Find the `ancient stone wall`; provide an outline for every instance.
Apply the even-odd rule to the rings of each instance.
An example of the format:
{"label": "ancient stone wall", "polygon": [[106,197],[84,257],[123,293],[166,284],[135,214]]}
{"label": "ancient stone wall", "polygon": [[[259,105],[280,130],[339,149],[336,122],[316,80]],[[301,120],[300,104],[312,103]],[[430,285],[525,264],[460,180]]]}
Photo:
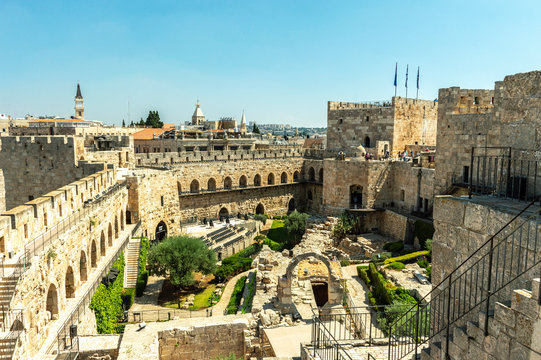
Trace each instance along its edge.
{"label": "ancient stone wall", "polygon": [[6,210],[14,207],[78,179],[104,168],[103,164],[91,164],[87,162],[79,162],[76,154],[84,152],[84,139],[77,137],[54,136],[40,137],[9,137],[1,137],[0,162],[0,167],[3,171],[5,184],[6,204]]}
{"label": "ancient stone wall", "polygon": [[0,213],[5,211],[6,209],[5,189],[5,185],[3,172],[1,168],[0,170]]}
{"label": "ancient stone wall", "polygon": [[135,166],[135,158],[134,154],[133,147],[124,147],[118,149],[107,151],[87,151],[82,155],[79,156],[79,159],[84,160],[95,162],[103,162],[109,164],[114,164],[120,168],[131,168]]}
{"label": "ancient stone wall", "polygon": [[392,142],[392,153],[395,154],[399,151],[404,151],[407,145],[436,145],[436,140],[438,105],[437,101],[407,99],[398,97],[393,99],[394,109],[394,128]]}
{"label": "ancient stone wall", "polygon": [[77,136],[92,136],[105,135],[128,136],[141,130],[141,128],[113,127],[9,127],[9,136],[50,136],[54,135]]}
{"label": "ancient stone wall", "polygon": [[170,330],[161,331],[158,333],[159,355],[159,360],[181,360],[204,359],[214,359],[232,354],[237,358],[244,358],[245,354],[245,340],[244,331],[248,329],[245,322],[222,324],[209,325],[186,328],[177,328]]}
{"label": "ancient stone wall", "polygon": [[403,215],[389,210],[385,210],[381,215],[379,230],[382,234],[396,240],[404,241],[406,237],[408,218]]}
{"label": "ancient stone wall", "polygon": [[232,151],[241,150],[253,150],[255,146],[255,139],[251,138],[210,139],[200,138],[197,139],[181,138],[175,139],[134,139],[135,151],[137,153],[162,153],[179,152],[202,151],[215,151],[228,150]]}
{"label": "ancient stone wall", "polygon": [[430,212],[433,206],[433,193],[434,179],[435,171],[431,169],[414,166],[410,163],[397,161],[392,163],[392,181],[387,189],[391,192],[392,208],[400,212],[409,213],[414,211],[418,211],[426,213]]}

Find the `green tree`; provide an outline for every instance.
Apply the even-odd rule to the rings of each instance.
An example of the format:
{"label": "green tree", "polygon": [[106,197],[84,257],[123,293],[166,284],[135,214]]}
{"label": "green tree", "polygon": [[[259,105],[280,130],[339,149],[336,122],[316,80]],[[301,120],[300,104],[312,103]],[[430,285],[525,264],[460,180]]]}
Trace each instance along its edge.
{"label": "green tree", "polygon": [[284,225],[291,237],[287,240],[291,243],[288,245],[296,245],[300,240],[302,236],[306,230],[306,221],[309,217],[309,215],[305,213],[301,213],[295,210],[288,215],[284,222]]}
{"label": "green tree", "polygon": [[163,127],[163,123],[160,119],[160,117],[158,111],[149,111],[149,115],[147,117],[145,124],[146,126],[154,128],[161,128]]}
{"label": "green tree", "polygon": [[126,127],[125,121],[123,118],[122,123],[122,127]]}
{"label": "green tree", "polygon": [[141,118],[140,120],[137,124],[137,126],[143,127],[145,126],[145,122],[141,116]]}
{"label": "green tree", "polygon": [[214,272],[216,268],[216,257],[214,252],[205,245],[201,239],[187,236],[176,236],[172,237],[168,237],[157,245],[150,248],[148,255],[148,262],[151,273],[155,275],[167,277],[171,283],[175,286],[185,287],[193,285],[193,272],[201,272],[204,274],[209,274]]}
{"label": "green tree", "polygon": [[252,133],[259,134],[260,134],[260,131],[256,124],[254,123],[252,131]]}

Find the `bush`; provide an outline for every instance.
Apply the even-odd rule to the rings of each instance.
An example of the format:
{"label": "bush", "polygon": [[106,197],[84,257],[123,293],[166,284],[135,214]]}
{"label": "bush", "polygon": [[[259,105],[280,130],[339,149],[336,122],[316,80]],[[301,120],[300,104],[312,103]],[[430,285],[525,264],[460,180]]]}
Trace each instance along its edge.
{"label": "bush", "polygon": [[361,222],[359,218],[351,215],[346,211],[344,211],[336,224],[333,228],[332,233],[333,237],[337,238],[339,240],[343,239],[346,235],[351,234],[357,234],[361,233]]}
{"label": "bush", "polygon": [[392,302],[392,298],[386,286],[387,282],[383,277],[377,270],[374,264],[370,262],[368,272],[372,286],[374,296],[378,304],[385,305],[390,305]]}
{"label": "bush", "polygon": [[255,271],[250,282],[249,282],[247,286],[248,286],[247,298],[246,298],[242,308],[242,313],[244,314],[251,311],[253,299],[255,294],[256,288],[256,279],[257,271]]}
{"label": "bush", "polygon": [[388,270],[389,269],[396,270],[401,270],[405,268],[405,264],[400,262],[394,262],[387,265]]}
{"label": "bush", "polygon": [[424,259],[420,259],[422,260],[418,260],[417,263],[421,268],[425,268],[426,269],[429,265],[428,261]]}
{"label": "bush", "polygon": [[340,260],[340,266],[342,267],[349,266],[351,264],[350,261],[345,259],[346,260]]}
{"label": "bush", "polygon": [[357,266],[357,273],[360,279],[368,286],[370,286],[370,281],[367,273],[368,271],[368,266]]}
{"label": "bush", "polygon": [[224,281],[233,276],[239,273],[249,270],[251,266],[253,259],[240,256],[236,255],[222,259],[222,265],[218,267],[215,273],[215,277],[220,281]]}
{"label": "bush", "polygon": [[393,242],[384,244],[383,249],[393,253],[397,253],[401,252],[404,248],[404,245],[402,241],[396,241],[398,242]]}
{"label": "bush", "polygon": [[428,281],[432,281],[431,278],[431,268],[432,270],[431,266],[429,266],[425,269],[427,270],[426,274],[428,279],[430,280]]}
{"label": "bush", "polygon": [[268,218],[267,215],[263,214],[256,214],[255,216],[254,214],[254,219],[258,221],[260,221],[265,225],[267,221]]}
{"label": "bush", "polygon": [[138,276],[136,284],[135,295],[138,297],[142,296],[147,284],[148,280],[149,273],[146,269],[147,259],[148,255],[149,243],[148,239],[145,237],[141,237],[140,248],[140,253],[138,267]]}
{"label": "bush", "polygon": [[419,257],[423,256],[427,256],[429,253],[429,251],[424,250],[422,251],[415,252],[401,256],[388,258],[384,260],[384,264],[388,264],[394,262],[412,263],[417,261]]}
{"label": "bush", "polygon": [[305,213],[301,213],[295,210],[288,215],[284,222],[284,226],[287,230],[288,235],[288,246],[293,247],[299,243],[302,236],[306,230],[306,221],[309,217],[309,215]]}
{"label": "bush", "polygon": [[414,224],[414,237],[417,237],[419,241],[421,248],[426,249],[426,240],[428,239],[432,239],[435,231],[433,224],[425,222],[426,221],[417,220]]}
{"label": "bush", "polygon": [[431,253],[432,251],[432,244],[433,240],[431,239],[427,239],[425,242],[425,246],[426,250],[430,251]]}
{"label": "bush", "polygon": [[247,276],[243,276],[239,279],[238,279],[234,287],[230,300],[226,309],[227,314],[236,314],[239,305],[242,298],[243,293],[246,280]]}
{"label": "bush", "polygon": [[122,290],[121,296],[123,305],[123,309],[126,310],[130,309],[134,302],[135,294],[135,289],[131,288],[126,288]]}
{"label": "bush", "polygon": [[136,284],[135,295],[138,297],[142,296],[146,287],[148,279],[149,274],[150,273],[146,270],[139,274],[138,279]]}

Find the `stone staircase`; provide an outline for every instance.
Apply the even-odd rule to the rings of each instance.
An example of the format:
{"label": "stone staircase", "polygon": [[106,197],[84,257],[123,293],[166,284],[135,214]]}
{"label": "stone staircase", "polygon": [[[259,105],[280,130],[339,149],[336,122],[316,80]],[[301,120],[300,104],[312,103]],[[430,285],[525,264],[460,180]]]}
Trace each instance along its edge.
{"label": "stone staircase", "polygon": [[0,332],[0,360],[11,360],[16,346],[17,338],[13,335],[7,332]]}
{"label": "stone staircase", "polygon": [[138,269],[140,250],[140,239],[133,238],[135,239],[130,239],[127,247],[125,259],[125,268],[124,285],[123,283],[124,288],[135,288],[136,286],[138,275]]}
{"label": "stone staircase", "polygon": [[0,331],[2,330],[2,326],[1,326],[4,322],[4,311],[8,311],[10,307],[10,303],[18,280],[12,277],[3,277],[0,281]]}
{"label": "stone staircase", "polygon": [[[467,321],[463,326],[453,325],[449,338],[449,359],[471,360],[492,359],[496,360],[513,359],[541,359],[541,308],[538,297],[539,296],[540,278],[532,280],[532,290],[514,289],[511,300],[507,303],[496,302],[494,309],[488,315],[488,335],[485,336],[484,326],[486,317],[484,312],[479,313],[478,319],[471,321]],[[443,335],[439,340],[431,343],[429,347],[421,352],[421,360],[445,360],[447,338]]]}

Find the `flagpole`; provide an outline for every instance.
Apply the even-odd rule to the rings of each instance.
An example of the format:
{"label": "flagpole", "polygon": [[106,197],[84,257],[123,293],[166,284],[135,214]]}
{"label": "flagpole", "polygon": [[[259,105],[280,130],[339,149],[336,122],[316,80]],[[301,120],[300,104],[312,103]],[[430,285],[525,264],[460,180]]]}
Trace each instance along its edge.
{"label": "flagpole", "polygon": [[395,68],[395,75],[394,80],[395,94],[395,98],[397,95],[397,63],[396,61]]}
{"label": "flagpole", "polygon": [[409,64],[407,65],[406,78],[405,84],[406,90],[406,101],[407,101],[408,85],[407,87],[408,77]]}
{"label": "flagpole", "polygon": [[418,66],[417,81],[416,99],[417,100],[418,100],[419,84],[419,74],[420,66]]}

